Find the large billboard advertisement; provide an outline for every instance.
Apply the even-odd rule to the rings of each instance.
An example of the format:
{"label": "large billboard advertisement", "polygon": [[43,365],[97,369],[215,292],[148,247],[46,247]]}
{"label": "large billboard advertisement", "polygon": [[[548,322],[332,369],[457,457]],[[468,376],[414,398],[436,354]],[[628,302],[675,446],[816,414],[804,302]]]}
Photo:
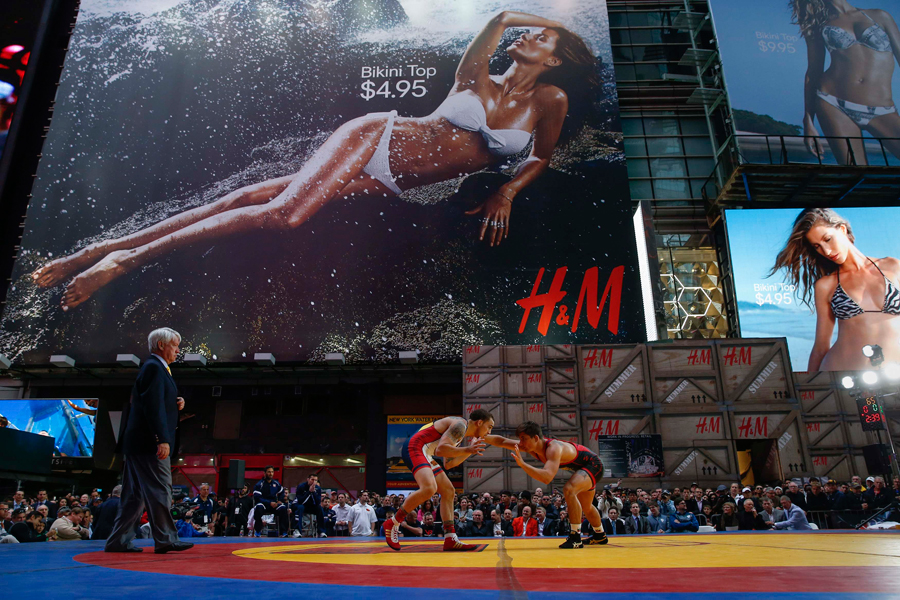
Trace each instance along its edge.
{"label": "large billboard advertisement", "polygon": [[139,351],[148,331],[165,324],[183,333],[182,348],[222,361],[242,361],[256,352],[272,352],[281,360],[323,360],[325,352],[343,352],[349,361],[395,361],[399,350],[418,349],[423,360],[457,362],[466,345],[644,341],[640,288],[605,3],[599,0],[494,2],[467,0],[299,1],[84,0],[67,57],[50,134],[46,141],[0,334],[1,351],[21,362],[46,362],[49,353],[65,352],[82,362],[111,362],[118,351]]}
{"label": "large billboard advertisement", "polygon": [[875,208],[727,210],[725,215],[742,337],[786,337],[795,370],[821,371],[870,369],[872,362],[861,352],[865,345],[881,346],[885,363],[900,363],[900,242],[894,232],[900,217],[900,207]]}
{"label": "large billboard advertisement", "polygon": [[[894,99],[900,94],[900,79],[895,73],[900,41],[896,19],[900,19],[900,0],[871,0],[862,5],[833,0],[759,0],[750,5],[732,0],[714,0],[712,10],[730,102],[733,108],[741,155],[749,162],[781,162],[785,153],[790,161],[841,164],[900,164],[900,123]],[[855,140],[848,143],[846,138],[868,137],[870,141]],[[773,135],[769,138],[740,134],[749,133]],[[816,141],[817,135],[831,139]]]}
{"label": "large billboard advertisement", "polygon": [[0,426],[47,437],[54,438],[54,457],[93,457],[96,418],[98,403],[98,399],[21,399],[19,400],[0,400]]}

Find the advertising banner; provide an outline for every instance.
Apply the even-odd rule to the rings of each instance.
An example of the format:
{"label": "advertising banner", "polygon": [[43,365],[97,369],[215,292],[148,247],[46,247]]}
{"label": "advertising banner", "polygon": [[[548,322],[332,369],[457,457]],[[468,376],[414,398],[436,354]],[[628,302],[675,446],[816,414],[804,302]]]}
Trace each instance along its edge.
{"label": "advertising banner", "polygon": [[900,207],[833,209],[770,209],[725,211],[741,337],[786,337],[794,369],[812,371],[859,370],[871,368],[872,362],[861,352],[864,345],[879,345],[886,363],[900,363],[900,263],[900,243],[893,231],[900,216]]}
{"label": "advertising banner", "polygon": [[83,363],[110,363],[117,352],[139,352],[149,331],[166,324],[183,334],[182,348],[221,361],[244,361],[255,352],[271,352],[281,360],[322,361],[326,352],[343,352],[349,362],[396,361],[398,350],[419,350],[423,361],[459,362],[462,348],[474,344],[635,342],[645,340],[639,280],[605,2],[430,0],[340,1],[236,0],[84,0],[69,51],[0,332],[0,351],[20,362],[46,362],[46,355],[63,351]]}
{"label": "advertising banner", "polygon": [[597,444],[598,454],[604,466],[603,478],[648,477],[662,477],[664,473],[662,445],[661,435],[657,434],[641,434],[637,435],[597,435]]}
{"label": "advertising banner", "polygon": [[[447,415],[426,416],[416,415],[387,416],[387,465],[386,484],[388,490],[408,489],[413,490],[418,487],[412,474],[402,457],[403,446],[410,437],[422,428]],[[462,465],[445,472],[455,487],[461,488],[463,476]],[[443,459],[437,459],[440,463]]]}
{"label": "advertising banner", "polygon": [[[900,95],[900,80],[895,73],[897,57],[900,53],[896,19],[900,18],[900,0],[872,0],[860,5],[830,0],[759,0],[750,5],[732,0],[714,0],[711,5],[729,98],[733,109],[741,157],[748,162],[781,162],[784,151],[792,162],[820,162],[834,164],[900,164],[900,121],[894,99]],[[884,146],[874,140],[846,142],[853,137],[879,138]],[[814,136],[830,137],[815,145]],[[767,134],[774,137],[742,135],[746,133]]]}
{"label": "advertising banner", "polygon": [[3,427],[54,438],[54,457],[93,457],[95,429],[98,399],[23,399],[21,400],[0,400],[0,423]]}

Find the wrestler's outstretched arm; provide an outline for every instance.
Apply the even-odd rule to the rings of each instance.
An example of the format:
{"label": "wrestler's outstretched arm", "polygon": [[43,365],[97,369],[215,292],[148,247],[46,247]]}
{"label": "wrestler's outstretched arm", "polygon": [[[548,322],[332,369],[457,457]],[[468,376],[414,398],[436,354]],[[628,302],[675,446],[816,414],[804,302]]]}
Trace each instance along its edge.
{"label": "wrestler's outstretched arm", "polygon": [[522,457],[518,445],[514,447],[513,454],[517,464],[531,477],[546,485],[550,485],[558,471],[561,458],[561,451],[556,444],[549,444],[546,451],[546,461],[543,468],[539,469],[526,463]]}

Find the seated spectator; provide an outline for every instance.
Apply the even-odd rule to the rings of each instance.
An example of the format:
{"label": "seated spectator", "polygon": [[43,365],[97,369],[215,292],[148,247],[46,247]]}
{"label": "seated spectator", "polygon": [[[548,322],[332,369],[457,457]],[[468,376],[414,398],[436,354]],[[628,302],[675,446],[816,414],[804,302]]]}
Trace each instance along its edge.
{"label": "seated spectator", "polygon": [[550,520],[557,520],[559,516],[558,509],[553,502],[553,498],[549,495],[546,495],[541,498],[540,507],[543,508],[547,519]]}
{"label": "seated spectator", "polygon": [[81,524],[82,529],[86,531],[87,537],[84,539],[90,539],[93,532],[93,515],[89,509],[83,509],[83,518]]}
{"label": "seated spectator", "polygon": [[9,530],[13,524],[10,518],[9,502],[0,502],[0,529],[8,533]]}
{"label": "seated spectator", "polygon": [[893,480],[892,492],[895,498],[900,498],[900,477],[894,477]]}
{"label": "seated spectator", "polygon": [[179,519],[174,522],[180,538],[201,537],[207,537],[211,535],[205,528],[201,519],[194,518],[198,513],[203,514],[202,506],[195,509],[189,509],[185,514],[183,519]]}
{"label": "seated spectator", "polygon": [[726,502],[722,508],[722,513],[716,522],[715,529],[720,532],[727,531],[738,531],[740,524],[738,520],[736,506],[731,502]]}
{"label": "seated spectator", "polygon": [[630,507],[630,515],[625,518],[625,528],[627,534],[647,534],[651,533],[650,524],[646,516],[640,515],[640,507],[638,503],[633,503]]}
{"label": "seated spectator", "polygon": [[352,536],[374,536],[378,530],[376,526],[377,520],[375,513],[374,508],[368,504],[369,497],[366,491],[360,492],[359,501],[351,508],[350,513],[349,526]]}
{"label": "seated spectator", "polygon": [[36,512],[38,512],[41,516],[42,521],[45,526],[49,524],[48,519],[49,521],[50,515],[50,508],[46,505],[41,505],[36,508]]}
{"label": "seated spectator", "polygon": [[494,537],[513,537],[512,518],[512,510],[508,508],[503,511],[502,515],[496,510],[492,511],[492,531]]}
{"label": "seated spectator", "polygon": [[764,523],[773,522],[780,522],[784,520],[784,511],[779,507],[777,508],[773,506],[771,501],[768,497],[763,500],[763,511],[759,513],[764,522]]}
{"label": "seated spectator", "polygon": [[841,495],[837,500],[834,509],[840,511],[862,511],[862,486],[859,482],[851,484],[849,492]]}
{"label": "seated spectator", "polygon": [[768,530],[769,526],[765,522],[760,514],[756,509],[754,502],[752,498],[746,498],[744,501],[744,509],[738,514],[739,530]]}
{"label": "seated spectator", "polygon": [[[493,498],[489,492],[485,492],[481,497],[477,508],[481,510],[483,515],[490,515],[490,512],[495,504]],[[474,508],[473,510],[473,520],[474,518]]]}
{"label": "seated spectator", "polygon": [[625,522],[619,517],[618,508],[610,507],[608,511],[608,518],[602,519],[601,522],[605,532],[608,535],[625,535],[626,533]]}
{"label": "seated spectator", "polygon": [[441,524],[435,523],[433,513],[429,512],[425,512],[423,521],[421,524],[421,537],[444,537],[444,532]]}
{"label": "seated spectator", "polygon": [[[337,503],[332,509],[335,514],[335,519],[334,532],[336,536],[349,536],[349,520],[351,507],[346,502],[346,495],[343,493],[337,493]],[[388,512],[393,516],[394,512],[392,508],[386,508],[384,512],[386,521]]]}
{"label": "seated spectator", "polygon": [[424,522],[424,515],[427,513],[431,513],[433,522],[436,518],[437,511],[433,502],[429,497],[418,509],[416,516],[416,519],[420,522]]}
{"label": "seated spectator", "polygon": [[[539,506],[536,510],[535,520],[537,521],[537,535],[542,536],[554,536],[558,527],[558,521],[555,519],[551,519],[547,518],[547,514],[545,509],[543,506]],[[550,496],[545,496],[541,499],[547,498]]]}
{"label": "seated spectator", "polygon": [[460,499],[458,508],[454,510],[454,517],[457,527],[461,527],[472,521],[473,511],[470,507],[468,498],[463,495]]}
{"label": "seated spectator", "polygon": [[51,535],[54,530],[56,538],[60,541],[71,541],[85,539],[89,539],[87,530],[81,527],[81,523],[84,516],[84,510],[78,506],[69,510],[62,510],[58,511],[58,517],[51,526]]}
{"label": "seated spectator", "polygon": [[420,524],[416,518],[416,514],[412,512],[406,514],[405,520],[400,522],[399,531],[399,535],[402,537],[422,537],[423,533],[423,530]]}
{"label": "seated spectator", "polygon": [[807,510],[812,511],[826,511],[831,510],[832,504],[827,495],[826,491],[822,486],[818,479],[812,478],[810,482],[810,491],[807,495],[806,500],[807,506]]}
{"label": "seated spectator", "polygon": [[[660,493],[658,504],[660,515],[665,518],[667,518],[676,512],[676,505],[668,490],[664,490]],[[685,500],[687,502],[686,497]]]}
{"label": "seated spectator", "polygon": [[[676,506],[676,513],[669,516],[669,526],[668,530],[672,533],[697,532],[699,529],[699,524],[694,514],[687,511],[686,501],[682,499]],[[724,490],[724,486],[720,486]]]}
{"label": "seated spectator", "polygon": [[598,510],[601,514],[601,518],[608,518],[608,512],[610,508],[616,508],[617,512],[622,510],[623,504],[621,500],[613,494],[610,485],[605,485],[603,491],[603,492],[600,496],[597,505]]}
{"label": "seated spectator", "polygon": [[45,526],[38,511],[32,511],[26,516],[25,521],[16,523],[10,529],[9,534],[21,543],[40,542],[48,541],[48,534],[44,532]]}
{"label": "seated spectator", "polygon": [[[649,507],[649,513],[646,518],[650,527],[650,533],[662,534],[668,532],[668,519],[660,514],[658,504],[652,501]],[[710,505],[706,505],[705,508],[711,509]]]}
{"label": "seated spectator", "polygon": [[531,517],[532,509],[530,505],[522,505],[521,510],[522,516],[516,517],[513,521],[513,534],[515,537],[530,536],[538,536],[538,528],[537,521]]}
{"label": "seated spectator", "polygon": [[767,524],[778,530],[786,529],[787,530],[811,530],[804,511],[792,503],[790,498],[786,495],[781,498],[782,507],[785,513],[785,520],[781,522],[775,523],[771,522]]}
{"label": "seated spectator", "polygon": [[806,499],[806,495],[800,488],[797,482],[791,481],[788,488],[788,491],[784,492],[784,495],[791,499],[792,504],[797,506],[804,511],[809,510]]}
{"label": "seated spectator", "polygon": [[863,510],[868,510],[877,511],[887,507],[893,502],[894,496],[887,490],[883,477],[879,476],[873,478],[872,486],[861,496]]}
{"label": "seated spectator", "polygon": [[336,512],[331,507],[330,496],[323,495],[321,506],[324,518],[324,530],[327,536],[331,537],[335,536]]}
{"label": "seated spectator", "polygon": [[513,517],[516,518],[522,515],[522,509],[526,506],[530,507],[533,510],[532,496],[530,491],[524,489],[519,495],[517,503],[513,509]]}
{"label": "seated spectator", "polygon": [[[460,530],[458,535],[462,537],[491,537],[493,534],[493,522],[484,522],[484,514],[480,508],[473,511],[473,517],[472,522]],[[492,510],[492,513],[496,512]]]}
{"label": "seated spectator", "polygon": [[703,515],[706,522],[708,524],[712,523],[714,515],[713,512],[713,504],[707,502],[703,504],[701,514]]}

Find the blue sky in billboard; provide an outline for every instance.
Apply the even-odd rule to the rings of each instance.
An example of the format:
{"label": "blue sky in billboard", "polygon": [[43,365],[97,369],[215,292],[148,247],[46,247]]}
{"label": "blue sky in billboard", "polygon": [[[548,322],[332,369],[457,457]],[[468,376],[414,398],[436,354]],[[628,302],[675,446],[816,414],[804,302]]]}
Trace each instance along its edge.
{"label": "blue sky in billboard", "polygon": [[9,427],[36,434],[46,435],[55,438],[55,455],[74,457],[87,457],[93,455],[95,428],[95,417],[90,412],[97,409],[90,406],[82,399],[26,399],[22,400],[0,400],[0,413],[9,420]]}
{"label": "blue sky in billboard", "polygon": [[[801,126],[804,115],[804,80],[807,69],[807,48],[798,26],[792,23],[790,7],[788,0],[758,0],[748,3],[731,0],[714,0],[711,4],[729,98],[733,109],[750,111],[760,115],[769,115],[775,119],[792,125]],[[900,3],[896,0],[867,0],[859,8],[885,10],[896,18],[900,18]],[[900,96],[900,76],[892,79],[894,98]],[[831,60],[826,57],[826,70]]]}
{"label": "blue sky in billboard", "polygon": [[[760,209],[756,210],[726,210],[726,219],[742,337],[786,337],[794,371],[805,371],[814,341],[816,322],[816,315],[810,308],[798,301],[798,292],[789,288],[781,274],[768,275],[778,253],[784,247],[799,209]],[[900,241],[892,231],[900,220],[900,207],[884,208],[844,208],[835,210],[850,223],[856,239],[856,245],[866,256],[876,258],[900,256]],[[839,330],[835,326],[832,345]]]}

